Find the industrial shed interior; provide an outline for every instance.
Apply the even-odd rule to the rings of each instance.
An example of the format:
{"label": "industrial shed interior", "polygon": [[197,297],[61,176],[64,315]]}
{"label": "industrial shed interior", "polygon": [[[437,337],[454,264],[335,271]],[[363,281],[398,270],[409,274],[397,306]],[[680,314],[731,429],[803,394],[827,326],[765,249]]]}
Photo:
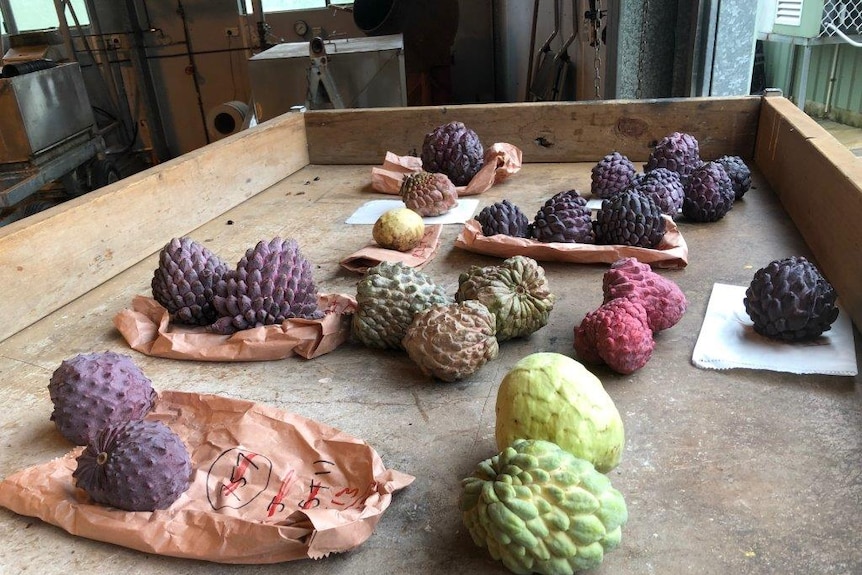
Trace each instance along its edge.
{"label": "industrial shed interior", "polygon": [[0,313],[6,320],[0,330],[0,573],[285,573],[716,573],[851,575],[862,572],[862,401],[858,368],[862,294],[859,260],[862,180],[862,0],[354,0],[0,0]]}

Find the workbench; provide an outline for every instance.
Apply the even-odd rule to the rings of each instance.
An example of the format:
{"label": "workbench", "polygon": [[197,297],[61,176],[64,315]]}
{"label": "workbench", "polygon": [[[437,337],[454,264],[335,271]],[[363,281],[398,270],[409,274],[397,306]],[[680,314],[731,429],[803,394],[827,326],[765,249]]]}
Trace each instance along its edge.
{"label": "workbench", "polygon": [[[129,349],[111,321],[138,294],[148,295],[158,252],[173,236],[190,235],[232,263],[260,239],[296,237],[322,292],[354,294],[359,276],[340,268],[339,260],[371,242],[370,226],[344,225],[345,219],[367,200],[381,198],[369,188],[371,168],[381,163],[386,150],[404,154],[419,148],[426,131],[455,119],[475,129],[485,143],[508,142],[522,149],[525,163],[521,171],[479,196],[481,207],[507,197],[531,216],[547,197],[566,189],[590,190],[590,168],[604,155],[616,149],[641,166],[652,143],[674,130],[696,134],[706,160],[725,154],[742,155],[752,169],[754,186],[723,220],[707,224],[678,221],[689,250],[689,264],[681,270],[657,270],[683,288],[690,306],[678,325],[658,335],[654,355],[645,367],[626,377],[593,365],[626,423],[626,444],[621,463],[608,477],[625,496],[630,514],[620,545],[595,573],[658,574],[862,574],[862,404],[858,378],[741,370],[714,371],[695,368],[690,361],[713,283],[748,285],[756,269],[791,254],[812,257],[836,288],[844,311],[861,326],[862,163],[784,97],[483,105],[290,113],[0,229],[0,382],[0,476],[61,456],[71,449],[49,420],[48,380],[62,360],[80,353],[109,350],[130,354],[158,389],[214,393],[263,403],[328,424],[369,442],[390,468],[416,476],[415,482],[395,494],[372,536],[356,549],[319,560],[255,566],[235,566],[151,555],[73,536],[53,526],[0,509],[0,573],[268,574],[451,573],[508,573],[472,542],[457,511],[460,482],[480,461],[495,454],[494,411],[497,384],[517,361],[532,352],[551,351],[573,356],[573,328],[602,302],[601,279],[607,266],[541,262],[557,301],[548,325],[528,338],[502,342],[499,355],[466,380],[446,385],[424,377],[404,352],[372,350],[352,341],[321,357],[250,363],[198,363],[148,357]],[[501,260],[453,247],[460,225],[445,226],[439,253],[424,271],[453,294],[461,271]]]}

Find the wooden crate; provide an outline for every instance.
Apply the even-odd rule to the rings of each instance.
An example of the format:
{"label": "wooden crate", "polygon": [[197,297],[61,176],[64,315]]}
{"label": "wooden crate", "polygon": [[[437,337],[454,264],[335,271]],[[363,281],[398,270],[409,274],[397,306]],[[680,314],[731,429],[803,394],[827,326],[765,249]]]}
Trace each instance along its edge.
{"label": "wooden crate", "polygon": [[[665,273],[685,290],[690,308],[680,324],[660,336],[651,363],[630,377],[595,368],[623,415],[627,431],[627,452],[610,479],[626,494],[631,516],[621,548],[608,556],[605,570],[632,573],[852,573],[862,569],[858,531],[860,408],[853,378],[793,375],[749,370],[707,371],[692,367],[690,358],[713,282],[742,284],[771,259],[797,253],[815,258],[857,326],[862,325],[862,283],[857,256],[862,240],[862,163],[782,96],[643,101],[514,104],[311,112],[285,115],[0,230],[0,318],[1,430],[0,476],[68,452],[48,421],[47,379],[62,359],[78,353],[111,349],[132,354],[158,388],[223,394],[267,403],[323,421],[370,441],[390,467],[416,475],[416,483],[397,495],[372,537],[356,551],[303,565],[259,567],[254,574],[302,568],[307,573],[504,573],[470,541],[457,513],[458,480],[493,452],[494,393],[502,376],[520,358],[535,351],[572,352],[572,327],[601,302],[601,276],[606,266],[545,264],[557,302],[548,326],[530,338],[502,343],[500,356],[463,383],[445,386],[423,377],[404,354],[377,352],[351,343],[319,359],[240,364],[201,364],[152,358],[130,352],[110,321],[137,293],[146,293],[158,250],[172,237],[189,234],[234,262],[255,241],[276,235],[297,236],[323,290],[352,292],[358,277],[338,268],[339,259],[370,241],[370,228],[343,225],[344,218],[369,198],[370,168],[389,150],[402,154],[418,148],[428,129],[455,118],[477,129],[484,142],[509,142],[523,149],[525,165],[521,173],[479,197],[484,205],[508,196],[531,210],[562,186],[588,189],[590,166],[615,149],[639,163],[646,161],[650,145],[673,130],[696,134],[704,158],[739,154],[753,167],[756,188],[722,220],[713,224],[680,223],[691,250],[689,267]],[[43,574],[98,568],[109,558],[115,569],[136,573],[197,572],[249,572],[240,568],[183,562],[69,537],[59,530],[0,510],[0,526],[8,553],[0,552],[0,573],[29,567]],[[439,255],[426,271],[452,291],[465,266],[499,261],[452,247],[457,227],[448,226]]]}

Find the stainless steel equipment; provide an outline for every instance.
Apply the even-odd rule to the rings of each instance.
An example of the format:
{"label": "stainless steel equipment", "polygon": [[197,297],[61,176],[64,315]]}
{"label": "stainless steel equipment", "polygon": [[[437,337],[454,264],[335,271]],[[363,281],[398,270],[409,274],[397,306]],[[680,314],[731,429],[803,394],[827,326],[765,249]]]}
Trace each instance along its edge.
{"label": "stainless steel equipment", "polygon": [[105,148],[104,140],[97,132],[93,114],[78,63],[69,63],[0,80],[0,207],[12,206],[36,192],[49,182],[60,179],[103,152]]}
{"label": "stainless steel equipment", "polygon": [[[249,59],[249,74],[253,95],[256,120],[263,121],[289,111],[293,106],[362,108],[369,107],[396,107],[408,105],[402,34],[396,35],[325,40],[316,49],[307,42],[279,44]],[[319,87],[325,87],[330,100],[325,102],[320,99]],[[321,56],[325,58],[325,66],[321,67]],[[324,72],[326,76],[325,83],[319,74]]]}

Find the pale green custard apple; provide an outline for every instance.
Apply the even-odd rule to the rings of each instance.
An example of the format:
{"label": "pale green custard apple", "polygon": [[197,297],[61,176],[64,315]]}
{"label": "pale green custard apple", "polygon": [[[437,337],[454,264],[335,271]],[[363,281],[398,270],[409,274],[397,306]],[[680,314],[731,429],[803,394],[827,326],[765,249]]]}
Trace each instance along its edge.
{"label": "pale green custard apple", "polygon": [[463,522],[478,546],[487,548],[491,556],[516,574],[571,575],[577,571],[594,568],[602,563],[605,553],[619,546],[623,527],[629,518],[623,495],[611,485],[610,480],[587,461],[578,458],[549,441],[520,439],[514,442],[497,455],[480,463],[470,477],[463,479],[460,501]]}
{"label": "pale green custard apple", "polygon": [[496,404],[496,440],[498,449],[503,450],[517,439],[539,439],[553,442],[577,457],[587,460],[600,472],[606,473],[619,465],[624,445],[624,426],[616,406],[599,379],[573,358],[557,353],[543,352],[529,355],[518,362],[506,375],[499,386]]}

